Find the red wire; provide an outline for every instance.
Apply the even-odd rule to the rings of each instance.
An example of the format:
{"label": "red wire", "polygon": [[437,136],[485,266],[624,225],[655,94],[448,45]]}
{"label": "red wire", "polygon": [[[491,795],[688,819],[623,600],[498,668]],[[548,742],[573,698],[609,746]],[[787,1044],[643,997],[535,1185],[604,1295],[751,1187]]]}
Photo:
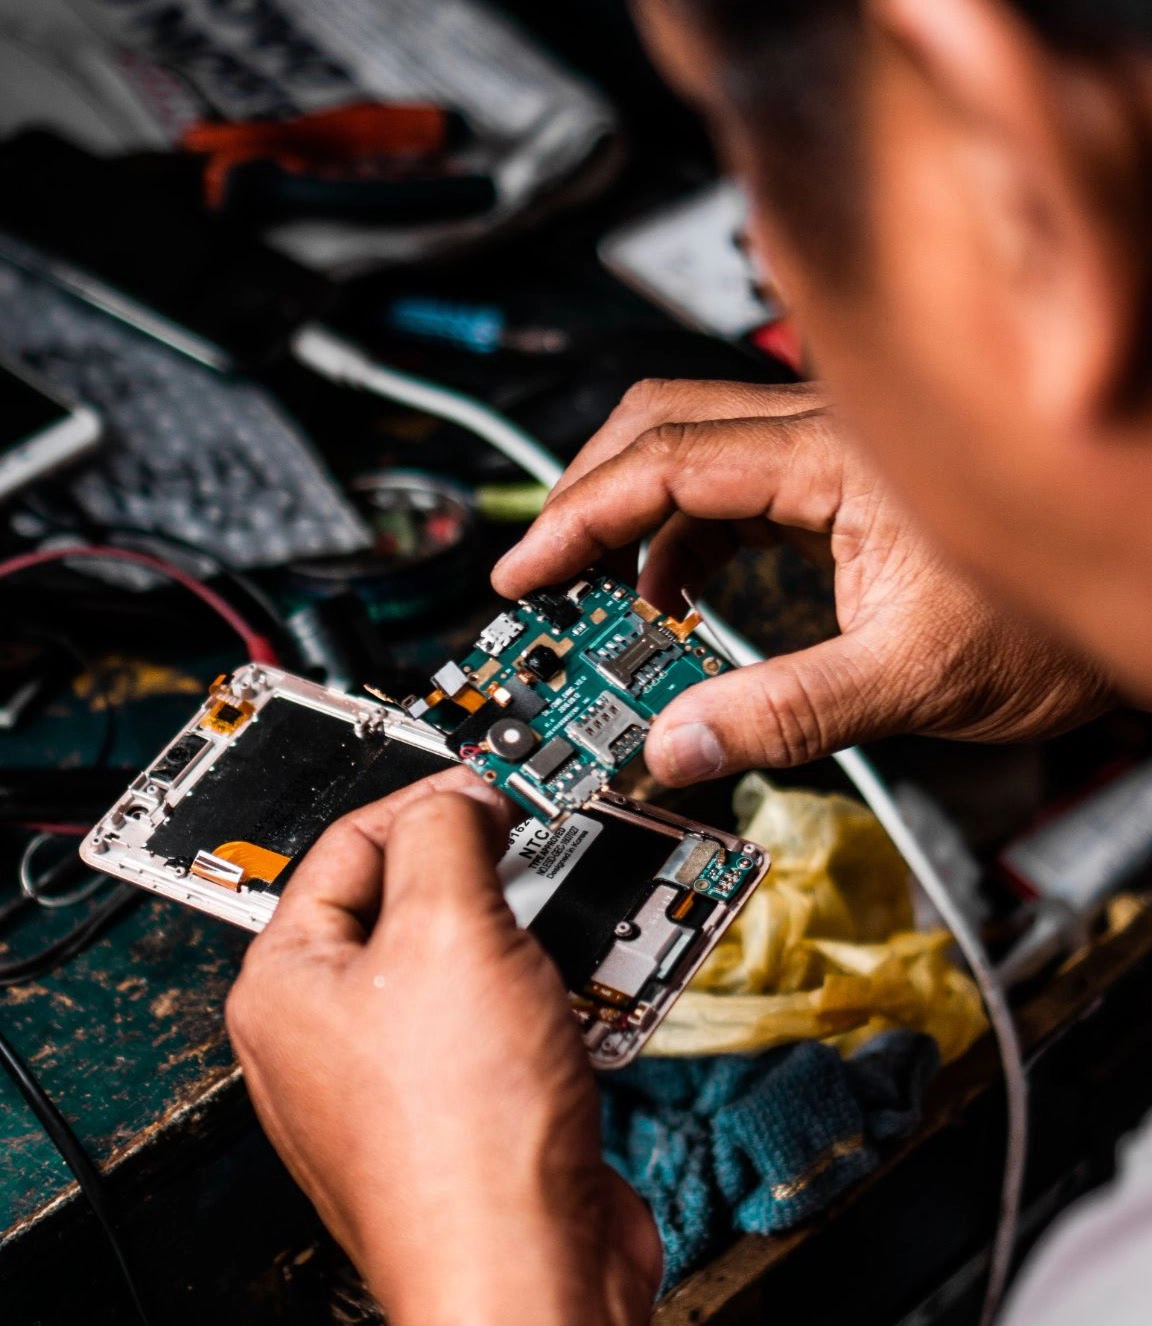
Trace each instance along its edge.
{"label": "red wire", "polygon": [[264,635],[256,630],[221,596],[202,582],[180,568],[150,554],[113,546],[97,545],[81,545],[33,551],[0,561],[0,579],[44,564],[81,558],[127,562],[145,567],[177,583],[196,596],[223,619],[242,640],[252,662],[276,665],[279,660],[272,642]]}
{"label": "red wire", "polygon": [[86,835],[90,830],[90,826],[72,823],[52,822],[19,822],[18,827],[30,832],[51,834],[55,836],[81,837]]}

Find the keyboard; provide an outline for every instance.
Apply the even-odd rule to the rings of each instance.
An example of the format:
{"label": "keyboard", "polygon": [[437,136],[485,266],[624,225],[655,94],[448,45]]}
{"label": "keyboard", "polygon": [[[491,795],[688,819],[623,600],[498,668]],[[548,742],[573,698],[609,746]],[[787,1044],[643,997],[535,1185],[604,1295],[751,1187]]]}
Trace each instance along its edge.
{"label": "keyboard", "polygon": [[371,533],[313,450],[300,428],[266,390],[251,382],[216,371],[86,303],[38,273],[47,260],[31,248],[5,236],[4,251],[18,260],[0,258],[0,353],[28,367],[61,392],[94,408],[104,420],[106,445],[97,459],[67,482],[72,501],[96,523],[170,535],[196,545],[242,569],[278,566],[292,561],[360,551],[371,545]]}

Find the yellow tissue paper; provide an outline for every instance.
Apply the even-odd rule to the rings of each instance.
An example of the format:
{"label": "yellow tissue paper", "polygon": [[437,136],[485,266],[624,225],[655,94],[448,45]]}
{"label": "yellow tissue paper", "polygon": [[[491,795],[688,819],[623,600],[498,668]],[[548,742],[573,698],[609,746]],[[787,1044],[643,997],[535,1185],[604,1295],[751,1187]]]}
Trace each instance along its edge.
{"label": "yellow tissue paper", "polygon": [[763,846],[772,856],[772,869],[648,1044],[648,1054],[686,1056],[755,1052],[800,1039],[822,1039],[847,1054],[881,1031],[900,1027],[926,1032],[937,1040],[944,1063],[956,1058],[985,1030],[986,1022],[976,985],[949,958],[950,938],[946,931],[915,932],[907,868],[878,821],[866,807],[846,796],[777,788],[760,773],[748,774],[735,789],[734,806],[742,836]]}

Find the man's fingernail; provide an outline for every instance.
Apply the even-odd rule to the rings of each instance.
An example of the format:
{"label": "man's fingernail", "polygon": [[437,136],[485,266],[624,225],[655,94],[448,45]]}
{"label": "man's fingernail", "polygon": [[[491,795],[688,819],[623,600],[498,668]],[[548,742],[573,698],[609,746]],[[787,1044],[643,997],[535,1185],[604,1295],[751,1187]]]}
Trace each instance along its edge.
{"label": "man's fingernail", "polygon": [[687,782],[707,777],[720,771],[724,765],[724,753],[718,738],[709,726],[700,722],[692,722],[673,728],[665,734],[663,745],[666,758],[677,778]]}

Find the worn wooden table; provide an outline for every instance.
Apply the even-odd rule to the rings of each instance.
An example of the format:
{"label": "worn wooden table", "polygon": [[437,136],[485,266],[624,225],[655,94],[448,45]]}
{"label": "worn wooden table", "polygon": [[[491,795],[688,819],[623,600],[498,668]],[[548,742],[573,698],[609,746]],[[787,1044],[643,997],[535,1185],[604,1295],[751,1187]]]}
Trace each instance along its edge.
{"label": "worn wooden table", "polygon": [[[87,950],[43,979],[0,991],[0,1025],[104,1169],[140,1274],[165,1321],[188,1320],[196,1305],[211,1312],[212,1294],[221,1284],[259,1275],[308,1213],[258,1135],[224,1030],[220,1010],[249,938],[231,927],[140,893],[139,902]],[[125,1299],[103,1236],[52,1145],[7,1077],[0,1073],[0,1317],[8,1326],[71,1321],[125,1321]],[[138,768],[195,707],[219,660],[209,659],[194,669],[125,663],[114,683],[122,710],[113,763]],[[9,768],[39,764],[62,769],[85,766],[102,730],[101,698],[81,686],[59,697],[28,732],[3,735],[0,763]],[[30,952],[71,924],[71,914],[39,915],[0,935],[0,957]],[[14,896],[13,862],[7,861],[0,902]]]}

